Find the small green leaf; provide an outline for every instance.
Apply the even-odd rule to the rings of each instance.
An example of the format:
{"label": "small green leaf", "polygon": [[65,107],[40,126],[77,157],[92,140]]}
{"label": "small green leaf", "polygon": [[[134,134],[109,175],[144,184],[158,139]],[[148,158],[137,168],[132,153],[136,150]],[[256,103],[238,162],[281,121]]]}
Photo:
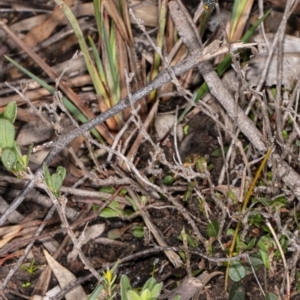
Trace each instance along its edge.
{"label": "small green leaf", "polygon": [[226,236],[233,236],[235,231],[234,229],[229,228],[226,233]]}
{"label": "small green leaf", "polygon": [[52,188],[51,181],[51,175],[49,171],[48,167],[46,163],[43,164],[43,169],[44,177],[46,184],[50,189]]}
{"label": "small green leaf", "polygon": [[64,167],[60,166],[59,165],[56,171],[56,173],[60,178],[62,182],[64,181],[66,174],[66,169]]}
{"label": "small green leaf", "polygon": [[141,300],[152,300],[151,297],[151,291],[150,293],[149,289],[144,289],[146,290],[143,290],[140,296]]}
{"label": "small green leaf", "polygon": [[237,198],[235,194],[232,189],[229,189],[228,193],[228,197],[232,200],[236,202],[237,200]]}
{"label": "small green leaf", "polygon": [[247,250],[252,250],[256,242],[256,238],[252,238],[248,244],[247,245]]}
{"label": "small green leaf", "polygon": [[22,286],[23,288],[27,288],[31,286],[31,283],[29,282],[26,282],[22,283]]}
{"label": "small green leaf", "polygon": [[103,186],[105,187],[101,187],[99,191],[101,192],[110,193],[108,194],[112,194],[116,191],[115,190],[113,187],[107,186]]}
{"label": "small green leaf", "polygon": [[102,291],[104,287],[101,283],[90,295],[87,299],[88,300],[96,300],[100,299],[98,297]]}
{"label": "small green leaf", "polygon": [[273,246],[269,237],[265,236],[262,236],[259,240],[257,246],[262,250],[267,253],[269,250],[269,249],[273,247]]}
{"label": "small green leaf", "polygon": [[120,216],[124,215],[124,212],[119,203],[120,202],[118,202],[114,200],[112,201],[111,202],[108,207],[112,209]]}
{"label": "small green leaf", "polygon": [[287,202],[287,201],[286,197],[282,196],[275,198],[274,200],[270,202],[270,206],[274,207],[278,207],[278,208],[286,206]]}
{"label": "small green leaf", "polygon": [[8,120],[12,123],[14,123],[17,115],[17,106],[15,101],[13,101],[9,103],[6,107],[4,111],[4,115],[3,113],[4,118]]}
{"label": "small green leaf", "polygon": [[135,211],[139,210],[138,209],[133,200],[131,200],[133,199],[128,196],[125,196],[125,198],[131,205],[134,210]]}
{"label": "small green leaf", "polygon": [[266,298],[264,299],[269,300],[277,300],[278,299],[276,295],[273,293],[269,292],[266,294]]}
{"label": "small green leaf", "polygon": [[268,254],[264,251],[260,249],[259,248],[259,252],[261,256],[262,260],[264,264],[267,269],[270,269],[270,263]]}
{"label": "small green leaf", "polygon": [[269,206],[270,204],[269,200],[266,198],[262,197],[261,199],[260,197],[261,203],[265,206]]}
{"label": "small green leaf", "polygon": [[[222,150],[223,149],[219,148],[213,151],[212,152],[210,155],[210,156],[215,157],[221,157],[222,155]],[[224,147],[224,149],[225,155],[228,150],[228,146]]]}
{"label": "small green leaf", "polygon": [[219,233],[219,225],[218,221],[214,220],[212,222],[208,224],[207,231],[208,236],[211,237],[217,237]]}
{"label": "small green leaf", "polygon": [[141,300],[140,295],[139,297],[138,293],[133,290],[128,290],[126,294],[127,294],[127,299],[130,300]]}
{"label": "small green leaf", "polygon": [[123,300],[128,300],[127,293],[128,291],[132,289],[132,288],[129,281],[128,277],[126,275],[122,275],[121,278],[120,282],[121,298]]}
{"label": "small green leaf", "polygon": [[172,176],[170,175],[168,175],[164,177],[163,180],[163,184],[166,186],[171,186],[173,184],[174,180]]}
{"label": "small green leaf", "polygon": [[255,271],[258,271],[263,265],[263,261],[258,257],[256,257],[250,256],[250,258],[251,264]]}
{"label": "small green leaf", "polygon": [[191,195],[196,185],[196,182],[192,181],[188,183],[188,187],[183,197],[183,201],[187,201],[188,199]]}
{"label": "small green leaf", "polygon": [[13,148],[16,154],[17,158],[19,162],[22,162],[22,153],[20,148],[16,141],[14,141],[14,143]]}
{"label": "small green leaf", "polygon": [[108,207],[104,208],[100,214],[101,217],[108,218],[115,217],[119,217],[124,215],[124,211],[123,210],[118,202],[114,200],[113,202],[112,200]]}
{"label": "small green leaf", "polygon": [[110,218],[117,217],[120,215],[112,209],[107,207],[108,208],[104,208],[99,215],[100,216],[104,218]]}
{"label": "small green leaf", "polygon": [[144,290],[148,289],[150,292],[155,285],[156,283],[156,280],[152,277],[150,277],[144,285],[142,289],[143,290]]}
{"label": "small green leaf", "polygon": [[244,286],[243,286],[239,283],[235,282],[232,286],[229,293],[229,300],[244,300],[245,298],[245,294],[246,294]]}
{"label": "small green leaf", "polygon": [[66,169],[60,166],[57,168],[56,172],[51,175],[50,174],[49,170],[46,164],[44,162],[43,167],[43,169],[45,181],[47,185],[54,195],[57,197],[60,195],[60,189],[63,183],[63,181],[66,175]]}
{"label": "small green leaf", "polygon": [[2,163],[7,170],[10,171],[14,171],[16,165],[17,159],[15,151],[11,149],[7,148],[3,150],[1,158]]}
{"label": "small green leaf", "polygon": [[197,159],[196,165],[199,170],[199,172],[203,172],[207,171],[207,161],[205,157],[201,157]]}
{"label": "small green leaf", "polygon": [[60,174],[55,173],[51,175],[51,188],[50,188],[52,192],[56,195],[58,194],[63,182],[61,178]]}
{"label": "small green leaf", "polygon": [[260,227],[260,225],[263,220],[263,219],[262,215],[258,214],[254,214],[256,215],[249,216],[249,222],[251,225],[255,225],[256,227]]}
{"label": "small green leaf", "polygon": [[0,144],[1,148],[13,148],[15,137],[15,130],[14,126],[12,122],[6,119],[2,118],[0,118]]}
{"label": "small green leaf", "polygon": [[234,261],[230,264],[229,273],[229,277],[230,277],[232,281],[237,282],[241,281],[246,275],[246,270],[244,266],[238,261]]}
{"label": "small green leaf", "polygon": [[160,297],[161,290],[163,286],[163,283],[159,283],[161,284],[155,284],[155,285],[151,290],[151,294],[150,298],[153,299],[158,299],[159,295]]}
{"label": "small green leaf", "polygon": [[189,132],[189,125],[185,125],[183,128],[183,131],[186,136]]}
{"label": "small green leaf", "polygon": [[[187,241],[189,246],[195,248],[199,246],[199,242],[197,238],[195,236],[194,238],[189,235],[190,234],[185,233],[185,237]],[[179,238],[180,241],[183,241],[183,234],[181,231],[181,233],[178,238]]]}
{"label": "small green leaf", "polygon": [[243,250],[246,250],[247,249],[247,245],[241,240],[239,236],[238,236],[236,244],[236,251],[239,252]]}
{"label": "small green leaf", "polygon": [[282,133],[283,139],[286,140],[288,139],[289,135],[287,131],[285,130],[283,130]]}
{"label": "small green leaf", "polygon": [[143,238],[144,236],[144,228],[141,226],[136,226],[135,228],[134,226],[133,232],[133,236],[137,238]]}

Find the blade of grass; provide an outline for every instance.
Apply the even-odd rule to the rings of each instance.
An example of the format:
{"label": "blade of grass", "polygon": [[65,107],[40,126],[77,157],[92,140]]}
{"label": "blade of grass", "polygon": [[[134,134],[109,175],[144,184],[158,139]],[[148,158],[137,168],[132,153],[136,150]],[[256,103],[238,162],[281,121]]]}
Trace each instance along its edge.
{"label": "blade of grass", "polygon": [[234,35],[235,30],[239,20],[241,17],[243,13],[245,7],[248,0],[235,0],[234,3],[232,13],[231,21],[232,23],[231,30],[229,38],[229,40],[231,40],[233,35]]}
{"label": "blade of grass", "polygon": [[[270,8],[261,18],[257,20],[253,26],[245,33],[241,40],[242,42],[246,43],[254,33],[258,27],[265,19],[269,14],[270,14],[271,10]],[[219,76],[222,76],[231,64],[231,56],[228,54],[218,66],[217,65],[216,71]],[[202,97],[208,92],[208,87],[206,83],[204,82],[194,95],[192,101],[196,103]],[[193,107],[190,105],[185,108],[185,109],[181,114],[178,120],[179,122],[182,121],[185,116],[190,110]]]}
{"label": "blade of grass", "polygon": [[106,93],[101,82],[101,81],[90,56],[86,43],[79,25],[74,15],[70,9],[63,1],[64,0],[55,0],[56,3],[61,7],[71,26],[77,38],[80,48],[84,55],[85,62],[89,73],[92,79],[94,86],[98,95],[105,95]]}
{"label": "blade of grass", "polygon": [[90,36],[89,35],[88,40],[92,49],[93,55],[96,65],[100,78],[100,79],[103,83],[104,86],[106,83],[105,73],[103,67],[97,48],[94,42]]}
{"label": "blade of grass", "polygon": [[115,32],[113,24],[112,23],[110,32],[110,36],[109,38],[105,27],[104,25],[103,30],[103,38],[105,47],[104,48],[106,53],[107,61],[107,65],[106,63],[107,68],[106,73],[107,83],[109,87],[112,100],[111,106],[115,105],[119,100],[119,81],[117,69],[117,64],[116,60],[117,60],[116,54],[115,43]]}
{"label": "blade of grass", "polygon": [[93,0],[94,9],[96,22],[97,26],[98,36],[99,34],[99,39],[102,40],[102,20],[103,0]]}
{"label": "blade of grass", "polygon": [[[115,27],[111,19],[111,24],[110,29],[103,25],[103,41],[104,41],[102,49],[102,62],[106,80],[109,99],[107,100],[109,107],[111,107],[119,102],[120,96],[120,92],[118,72],[118,66],[115,47]],[[117,125],[122,121],[122,113],[114,115],[114,119]],[[108,36],[107,30],[110,30],[110,35]],[[117,130],[117,126],[113,129]]]}
{"label": "blade of grass", "polygon": [[200,24],[200,37],[202,38],[207,26],[207,24],[210,14],[211,16],[211,11],[204,10],[204,12],[201,19]]}
{"label": "blade of grass", "polygon": [[245,27],[248,21],[253,6],[254,0],[247,0],[246,4],[243,8],[242,13],[239,15],[232,15],[230,23],[230,28],[232,28],[232,25],[234,21],[236,23],[235,26],[235,27],[233,32],[229,34],[229,40],[232,42],[239,41],[245,29]]}
{"label": "blade of grass", "polygon": [[[163,0],[161,3],[160,13],[159,18],[159,25],[157,37],[156,42],[156,47],[161,50],[162,50],[163,43],[165,34],[166,23],[167,17],[167,8],[168,2],[167,0]],[[156,76],[157,76],[161,62],[161,59],[159,54],[155,50],[154,55],[153,64],[150,81],[153,81]],[[152,102],[155,100],[157,91],[155,89],[150,95],[150,101]]]}

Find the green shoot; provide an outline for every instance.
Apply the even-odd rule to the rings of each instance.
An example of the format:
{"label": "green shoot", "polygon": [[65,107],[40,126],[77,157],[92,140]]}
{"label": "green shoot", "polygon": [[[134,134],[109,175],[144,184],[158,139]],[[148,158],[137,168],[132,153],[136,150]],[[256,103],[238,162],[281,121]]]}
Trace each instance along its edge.
{"label": "green shoot", "polygon": [[39,268],[39,266],[35,265],[34,264],[34,260],[33,258],[29,266],[30,267],[24,266],[26,265],[21,265],[21,268],[25,271],[29,273],[30,275],[34,275],[35,273]]}

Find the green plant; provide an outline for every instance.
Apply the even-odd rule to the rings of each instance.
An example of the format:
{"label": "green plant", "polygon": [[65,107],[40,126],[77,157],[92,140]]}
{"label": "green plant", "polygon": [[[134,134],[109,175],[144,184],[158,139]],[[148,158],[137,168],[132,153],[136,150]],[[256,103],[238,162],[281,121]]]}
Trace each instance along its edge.
{"label": "green plant", "polygon": [[[119,264],[118,261],[111,269],[107,269],[107,270],[103,272],[103,282],[98,286],[96,288],[92,293],[87,299],[88,300],[95,300],[99,299],[98,297],[102,291],[106,291],[105,292],[104,300],[111,300],[116,298],[117,293],[115,292],[116,286],[115,284],[116,278],[115,272]],[[103,297],[100,298],[103,299]]]}
{"label": "green plant", "polygon": [[270,257],[272,257],[271,253],[273,252],[275,245],[274,241],[273,243],[270,237],[266,236],[262,236],[259,240],[257,245],[259,248],[259,252],[264,264],[267,269],[270,269]]}
{"label": "green plant", "polygon": [[0,154],[2,163],[7,170],[14,173],[17,177],[23,177],[27,173],[29,158],[33,146],[29,146],[28,154],[23,156],[19,146],[15,140],[15,132],[14,123],[16,118],[17,112],[17,107],[16,102],[10,102],[6,107],[4,111],[0,116]]}
{"label": "green plant", "polygon": [[103,273],[104,284],[103,282],[104,290],[105,290],[107,295],[106,298],[108,300],[114,299],[116,295],[116,294],[114,291],[116,286],[115,284],[116,276],[112,270],[108,269]]}
{"label": "green plant", "polygon": [[218,237],[219,232],[219,228],[220,226],[218,221],[214,220],[213,220],[208,224],[207,229],[207,235],[210,237],[214,237],[214,238]]}
{"label": "green plant", "polygon": [[143,238],[144,236],[144,226],[135,226],[133,229],[133,236],[137,238]]}
{"label": "green plant", "polygon": [[31,283],[29,282],[26,282],[22,283],[22,286],[23,288],[27,288],[31,286]]}
{"label": "green plant", "polygon": [[[188,246],[192,247],[193,248],[197,248],[199,245],[199,241],[197,237],[193,237],[187,233],[184,233]],[[183,241],[183,233],[182,231],[179,237],[178,237],[180,241]]]}
{"label": "green plant", "polygon": [[34,264],[34,260],[33,258],[29,266],[30,267],[24,266],[26,265],[21,265],[21,268],[25,271],[29,273],[30,275],[34,275],[35,273],[39,268],[39,266],[35,265]]}
{"label": "green plant", "polygon": [[100,299],[98,297],[101,293],[103,291],[104,287],[101,283],[90,295],[87,299],[88,300],[96,300]]}
{"label": "green plant", "polygon": [[[245,299],[245,288],[242,283],[242,280],[247,274],[252,273],[253,269],[257,272],[265,263],[255,254],[253,254],[253,255],[249,257],[251,262],[251,267],[248,262],[244,264],[241,263],[237,261],[232,262],[230,265],[229,272],[229,276],[232,281],[234,281],[234,283],[231,287],[230,291],[229,292],[229,299],[232,300],[241,300]],[[265,295],[265,299],[268,300],[277,300],[277,296],[271,292],[267,292]]]}
{"label": "green plant", "polygon": [[[125,212],[124,212],[123,208],[120,204],[120,203],[115,200],[113,200],[101,211],[102,212],[98,215],[104,218],[109,218],[126,216]],[[113,194],[117,191],[112,187],[103,187],[98,191],[110,194]],[[122,189],[118,194],[120,196],[124,195],[128,192],[127,191],[126,189]],[[98,210],[99,206],[97,205],[93,205],[93,210],[96,211]]]}
{"label": "green plant", "polygon": [[60,195],[60,189],[62,185],[64,179],[66,175],[66,169],[60,166],[58,167],[57,168],[56,172],[51,175],[48,168],[46,164],[44,162],[43,167],[45,181],[47,185],[54,195],[54,196],[59,197]]}
{"label": "green plant", "polygon": [[163,285],[162,283],[157,283],[155,279],[151,277],[147,281],[144,285],[142,289],[139,293],[131,287],[128,277],[126,275],[122,275],[120,283],[121,295],[121,299],[124,300],[154,300],[158,299],[159,296]]}

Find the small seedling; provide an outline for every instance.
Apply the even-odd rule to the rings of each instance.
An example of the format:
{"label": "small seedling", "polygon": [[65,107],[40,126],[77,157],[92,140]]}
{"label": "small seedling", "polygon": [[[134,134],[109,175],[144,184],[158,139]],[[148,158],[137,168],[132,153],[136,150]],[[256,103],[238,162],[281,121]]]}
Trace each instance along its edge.
{"label": "small seedling", "polygon": [[151,277],[147,281],[144,285],[140,293],[132,289],[128,278],[126,275],[122,275],[120,283],[121,291],[121,299],[124,300],[131,300],[129,299],[138,300],[155,300],[159,297],[162,287],[163,284],[161,283],[158,284],[155,279]]}
{"label": "small seedling", "polygon": [[31,286],[31,283],[29,282],[26,282],[22,283],[22,286],[23,288],[27,288]]}
{"label": "small seedling", "polygon": [[108,269],[107,270],[103,272],[103,276],[104,282],[103,284],[105,292],[106,290],[107,295],[106,299],[109,300],[114,299],[116,295],[116,294],[114,291],[116,286],[115,283],[116,277],[117,277],[112,270]]}
{"label": "small seedling", "polygon": [[57,167],[56,172],[51,175],[48,168],[46,164],[43,165],[44,175],[45,181],[47,185],[55,196],[58,197],[60,196],[60,189],[66,175],[66,169],[62,167],[61,166]]}
{"label": "small seedling", "polygon": [[110,300],[115,299],[117,294],[115,291],[116,286],[115,283],[117,276],[115,275],[117,267],[118,267],[119,263],[117,261],[111,269],[107,269],[107,270],[103,272],[103,282],[98,286],[96,288],[88,298],[87,300],[93,300],[100,299],[99,295],[104,291],[105,291],[105,300]]}
{"label": "small seedling", "polygon": [[137,238],[143,238],[144,236],[144,227],[142,226],[135,226],[133,230],[133,236]]}
{"label": "small seedling", "polygon": [[17,107],[16,102],[10,102],[5,109],[5,111],[0,116],[0,133],[1,131],[0,140],[0,154],[2,163],[7,170],[12,172],[19,177],[23,177],[27,172],[28,165],[29,159],[33,146],[34,145],[30,146],[29,150],[27,155],[22,156],[22,154],[19,146],[15,140],[15,132],[14,123],[16,118],[17,112]]}
{"label": "small seedling", "polygon": [[29,266],[30,267],[24,266],[26,265],[21,265],[21,268],[25,271],[29,273],[30,275],[34,275],[35,273],[39,268],[39,266],[35,265],[34,264],[34,260],[33,258]]}

